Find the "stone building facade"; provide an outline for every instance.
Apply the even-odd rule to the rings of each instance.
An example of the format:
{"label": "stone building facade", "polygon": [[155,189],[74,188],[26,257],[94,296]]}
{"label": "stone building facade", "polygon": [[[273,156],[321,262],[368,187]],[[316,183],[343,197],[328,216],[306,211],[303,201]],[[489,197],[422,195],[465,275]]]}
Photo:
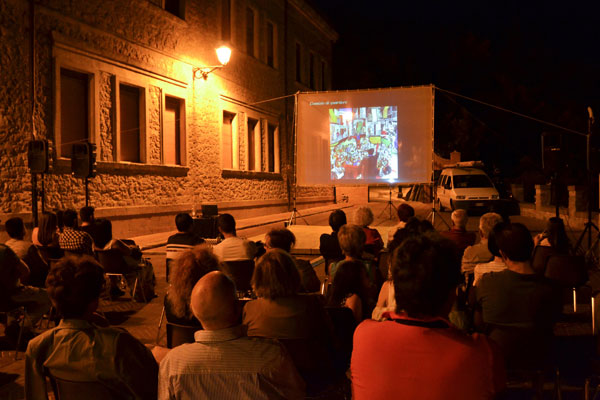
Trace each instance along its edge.
{"label": "stone building facade", "polygon": [[[204,203],[218,204],[220,212],[230,212],[239,217],[286,211],[290,206],[293,158],[293,97],[271,100],[302,91],[330,89],[331,53],[337,33],[303,0],[5,0],[0,3],[0,220],[18,214],[31,221],[33,179],[27,166],[27,145],[33,139],[49,140],[52,145],[51,172],[37,176],[38,191],[44,184],[37,208],[51,210],[85,206],[84,181],[71,176],[71,144],[86,141],[97,143],[97,176],[89,180],[89,201],[97,210],[97,216],[112,218],[117,235],[136,235],[164,229],[163,222],[172,225],[173,215]],[[302,187],[297,190],[299,206],[333,201],[333,190],[328,187]],[[231,62],[202,78],[201,68],[218,64],[214,49],[224,43],[232,49]]]}

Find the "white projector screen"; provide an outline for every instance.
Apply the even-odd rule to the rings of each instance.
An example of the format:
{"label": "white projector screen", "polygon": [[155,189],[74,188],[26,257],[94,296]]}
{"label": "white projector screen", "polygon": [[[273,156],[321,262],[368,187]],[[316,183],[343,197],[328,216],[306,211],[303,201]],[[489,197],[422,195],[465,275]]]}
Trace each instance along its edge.
{"label": "white projector screen", "polygon": [[431,181],[433,149],[433,86],[335,92],[299,93],[297,97],[297,181],[299,185],[326,184],[397,183],[425,183]]}

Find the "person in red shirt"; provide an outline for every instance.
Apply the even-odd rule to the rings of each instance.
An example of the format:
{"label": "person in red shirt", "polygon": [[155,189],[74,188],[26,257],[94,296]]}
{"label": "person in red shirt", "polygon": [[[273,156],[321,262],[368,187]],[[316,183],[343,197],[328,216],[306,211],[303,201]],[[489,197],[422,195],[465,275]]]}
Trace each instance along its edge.
{"label": "person in red shirt", "polygon": [[463,209],[457,209],[452,212],[451,217],[453,226],[449,231],[441,232],[441,234],[454,242],[459,248],[461,257],[467,247],[475,244],[476,236],[474,232],[470,232],[466,230],[468,219],[467,211]]}
{"label": "person in red shirt", "polygon": [[431,232],[406,239],[393,253],[391,264],[397,307],[396,312],[384,312],[385,321],[365,320],[356,328],[351,364],[353,398],[374,400],[396,398],[417,399],[491,399],[505,387],[505,373],[502,358],[493,343],[484,336],[466,334],[451,325],[446,318],[456,296],[456,287],[461,280],[459,255],[455,245],[451,241]]}

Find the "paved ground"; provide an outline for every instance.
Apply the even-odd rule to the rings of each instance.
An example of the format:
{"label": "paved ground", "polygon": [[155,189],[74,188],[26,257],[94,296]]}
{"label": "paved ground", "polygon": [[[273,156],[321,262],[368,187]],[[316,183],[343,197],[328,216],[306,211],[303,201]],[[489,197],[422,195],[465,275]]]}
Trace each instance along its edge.
{"label": "paved ground", "polygon": [[[137,338],[150,347],[155,346],[158,333],[158,344],[165,344],[165,325],[158,331],[158,326],[161,314],[163,298],[167,289],[165,278],[165,247],[166,239],[173,232],[167,232],[133,238],[144,250],[144,255],[149,257],[154,267],[157,280],[157,297],[146,304],[131,302],[126,296],[119,301],[102,301],[100,308],[114,325],[126,328]],[[558,327],[559,332],[564,341],[576,343],[569,346],[567,352],[571,357],[574,351],[592,352],[594,344],[591,339],[590,306],[586,304],[580,304],[577,315],[571,313],[571,322]],[[14,352],[2,351],[0,355],[0,372],[14,374],[15,380],[0,386],[0,399],[24,399],[23,390],[24,372],[23,353],[19,355],[20,360],[14,361]],[[278,214],[238,221],[238,235],[246,237],[263,235],[273,227],[282,227],[289,221],[291,213]],[[330,211],[337,208],[343,208],[351,221],[351,216],[356,206],[343,203],[304,210],[300,210],[300,215],[297,219],[297,224],[326,225]],[[393,210],[390,219],[390,211],[385,202],[373,202],[368,205],[373,209],[376,219],[373,225],[382,232],[396,224]],[[528,217],[512,216],[511,220],[525,223],[534,234],[543,231],[545,222]],[[435,220],[436,230],[446,230],[445,221],[450,224],[450,214],[445,211],[436,215]],[[418,216],[425,217],[431,212],[431,206],[427,204],[411,203],[415,208]],[[478,216],[472,216],[469,220],[468,229],[476,232],[478,225]],[[318,278],[323,279],[324,274],[322,264],[316,268]],[[570,232],[571,237],[577,239],[579,232]],[[583,385],[583,380],[579,379],[574,385]],[[573,392],[582,395],[575,389],[571,388]]]}

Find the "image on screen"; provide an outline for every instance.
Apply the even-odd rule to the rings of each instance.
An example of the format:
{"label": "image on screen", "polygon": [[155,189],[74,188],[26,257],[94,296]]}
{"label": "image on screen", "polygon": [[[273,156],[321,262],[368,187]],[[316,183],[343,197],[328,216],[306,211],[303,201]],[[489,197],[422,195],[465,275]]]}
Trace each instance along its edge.
{"label": "image on screen", "polygon": [[329,109],[330,129],[330,152],[331,180],[375,179],[392,180],[398,179],[398,154],[397,107],[393,106],[379,106],[375,107],[365,107],[350,109]]}

